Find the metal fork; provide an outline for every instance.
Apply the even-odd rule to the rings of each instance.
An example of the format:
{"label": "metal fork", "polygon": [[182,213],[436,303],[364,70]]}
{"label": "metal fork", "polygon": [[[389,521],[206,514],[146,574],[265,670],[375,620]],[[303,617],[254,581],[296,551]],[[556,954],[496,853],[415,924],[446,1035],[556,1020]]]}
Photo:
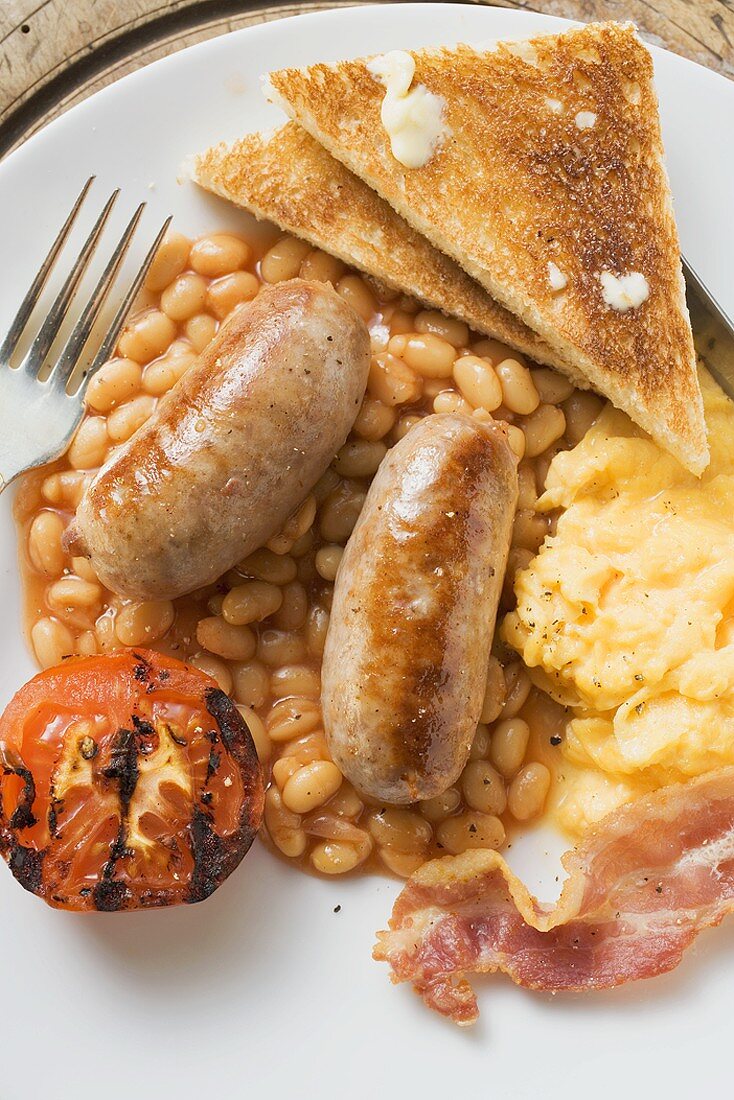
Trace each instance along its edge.
{"label": "metal fork", "polygon": [[145,207],[145,202],[138,206],[120,238],[80,316],[46,379],[41,381],[39,376],[94,253],[119,191],[114,191],[104,206],[22,362],[14,369],[11,360],[95,177],[90,177],[82,189],[22,303],[0,348],[0,493],[19,474],[54,460],[64,453],[84,413],[84,395],[90,379],[112,352],[128,311],[141,286],[171,219],[166,219],[131,283],[93,360],[76,386],[70,391],[70,382],[113,284]]}

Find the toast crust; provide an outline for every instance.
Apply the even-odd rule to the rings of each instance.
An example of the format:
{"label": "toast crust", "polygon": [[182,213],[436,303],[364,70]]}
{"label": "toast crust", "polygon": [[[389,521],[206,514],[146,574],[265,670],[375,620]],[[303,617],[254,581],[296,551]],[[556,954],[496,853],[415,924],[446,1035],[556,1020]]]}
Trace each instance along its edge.
{"label": "toast crust", "polygon": [[291,122],[271,134],[250,134],[230,145],[222,143],[193,158],[188,168],[197,184],[302,238],[393,288],[466,322],[472,329],[500,340],[538,361],[558,368],[560,357],[518,318],[496,302],[459,265],[432,246],[427,239],[411,227],[376,192],[337,161],[302,128]]}
{"label": "toast crust", "polygon": [[[272,97],[335,156],[370,185],[435,246],[449,254],[494,297],[541,335],[560,357],[568,374],[577,381],[579,375],[623,410],[693,472],[700,473],[708,463],[708,446],[668,180],[665,168],[651,57],[630,24],[602,23],[484,51],[465,46],[414,52],[415,80],[445,100],[445,120],[451,132],[424,167],[410,171],[394,159],[379,115],[385,88],[367,71],[367,59],[271,73]],[[639,271],[646,279],[650,294],[644,303],[622,314],[606,304],[599,276],[604,270],[620,276]],[[547,265],[552,261],[566,278],[561,291],[552,288]],[[595,119],[586,129],[575,121],[580,112]]]}

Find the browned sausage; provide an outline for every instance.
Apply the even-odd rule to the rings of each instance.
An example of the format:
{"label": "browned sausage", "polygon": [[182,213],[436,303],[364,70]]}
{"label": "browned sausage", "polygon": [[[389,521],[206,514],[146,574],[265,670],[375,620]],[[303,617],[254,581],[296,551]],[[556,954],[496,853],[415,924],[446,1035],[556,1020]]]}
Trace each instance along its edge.
{"label": "browned sausage", "polygon": [[348,543],[337,576],[322,669],[324,723],[332,758],[355,787],[368,797],[400,804],[436,796],[457,780],[465,764],[480,715],[497,608],[508,553],[518,490],[516,463],[502,430],[459,414],[443,414],[424,418],[387,454],[371,486],[362,513]]}
{"label": "browned sausage", "polygon": [[365,392],[370,353],[369,335],[363,321],[328,285],[295,280],[264,289],[253,302],[236,313],[154,413],[92,481],[81,501],[66,543],[71,552],[88,556],[101,581],[117,593],[138,598],[173,598],[208,584],[276,533],[323,473],[350,431]]}

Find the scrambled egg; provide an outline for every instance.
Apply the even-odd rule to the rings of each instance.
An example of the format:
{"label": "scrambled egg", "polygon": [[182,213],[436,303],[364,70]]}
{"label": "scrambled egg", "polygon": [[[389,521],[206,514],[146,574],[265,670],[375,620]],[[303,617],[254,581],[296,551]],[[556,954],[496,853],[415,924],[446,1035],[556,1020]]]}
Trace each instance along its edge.
{"label": "scrambled egg", "polygon": [[641,793],[734,762],[734,406],[704,370],[700,372],[711,451],[711,465],[700,480],[687,472],[620,412],[608,406],[579,446],[554,458],[539,506],[544,510],[563,508],[555,534],[516,581],[517,609],[505,617],[502,636],[522,655],[537,685],[573,711],[554,788],[555,815],[568,832],[579,833],[614,807]]}

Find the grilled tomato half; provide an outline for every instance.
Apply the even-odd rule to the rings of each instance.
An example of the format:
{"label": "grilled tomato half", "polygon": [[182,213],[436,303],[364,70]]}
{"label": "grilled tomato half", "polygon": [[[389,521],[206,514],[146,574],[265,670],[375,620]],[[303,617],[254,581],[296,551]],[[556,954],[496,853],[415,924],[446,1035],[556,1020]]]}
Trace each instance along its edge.
{"label": "grilled tomato half", "polygon": [[262,773],[252,738],[237,708],[207,675],[172,658],[137,649],[100,656],[73,658],[36,676],[18,691],[0,719],[0,850],[18,881],[52,906],[77,911],[118,911],[196,902],[207,898],[241,861],[250,846],[262,819],[264,794]]}

